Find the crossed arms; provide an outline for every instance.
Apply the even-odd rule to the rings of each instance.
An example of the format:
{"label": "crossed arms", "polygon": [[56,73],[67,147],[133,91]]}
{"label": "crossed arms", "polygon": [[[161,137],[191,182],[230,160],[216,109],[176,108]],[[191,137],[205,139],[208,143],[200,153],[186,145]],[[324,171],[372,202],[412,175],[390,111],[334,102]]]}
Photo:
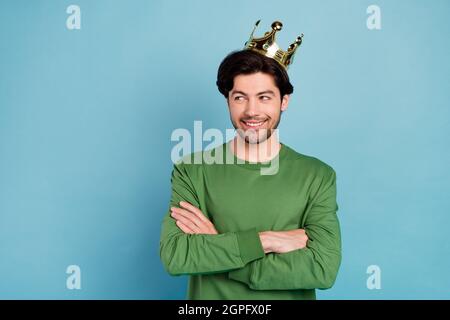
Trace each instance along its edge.
{"label": "crossed arms", "polygon": [[262,290],[327,289],[334,284],[341,261],[341,244],[339,223],[336,214],[338,208],[336,202],[336,175],[331,167],[325,172],[310,200],[305,213],[304,228],[285,231],[274,231],[268,230],[259,232],[255,229],[242,230],[233,232],[218,233],[214,225],[205,213],[200,210],[201,205],[193,186],[186,167],[183,163],[174,165],[171,179],[172,187],[171,208],[163,220],[160,243],[160,256],[166,270],[173,275],[227,273],[229,278],[247,284],[251,289]]}

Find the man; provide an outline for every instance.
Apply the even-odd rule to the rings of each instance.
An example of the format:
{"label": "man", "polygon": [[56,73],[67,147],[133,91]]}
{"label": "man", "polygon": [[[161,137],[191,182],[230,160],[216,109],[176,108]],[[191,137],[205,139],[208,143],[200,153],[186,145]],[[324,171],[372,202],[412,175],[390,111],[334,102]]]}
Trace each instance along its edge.
{"label": "man", "polygon": [[[192,163],[192,159],[199,155],[205,156],[207,151],[190,154],[174,165],[172,176],[172,193],[169,211],[163,220],[160,243],[160,256],[164,266],[171,275],[190,275],[188,293],[188,299],[316,299],[315,289],[327,289],[334,284],[341,261],[341,242],[336,199],[336,174],[332,167],[316,158],[298,153],[278,140],[276,129],[280,121],[281,113],[287,109],[290,95],[293,91],[286,69],[297,47],[301,42],[301,37],[285,52],[280,50],[276,56],[264,43],[274,43],[275,32],[281,30],[281,23],[275,22],[272,26],[272,31],[261,38],[253,38],[253,32],[244,50],[231,53],[222,62],[218,71],[217,84],[219,91],[226,97],[231,120],[238,134],[232,139],[209,152],[214,155],[228,154],[235,161],[209,164],[203,163]],[[269,163],[275,162],[277,169],[268,174],[262,174],[262,169]]]}

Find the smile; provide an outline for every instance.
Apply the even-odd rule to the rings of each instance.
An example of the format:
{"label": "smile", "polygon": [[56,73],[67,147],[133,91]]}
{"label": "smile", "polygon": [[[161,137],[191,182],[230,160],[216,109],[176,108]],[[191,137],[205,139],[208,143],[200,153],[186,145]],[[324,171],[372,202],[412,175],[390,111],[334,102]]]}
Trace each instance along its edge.
{"label": "smile", "polygon": [[242,121],[242,122],[246,127],[251,128],[257,128],[262,126],[266,121],[266,120],[262,121],[258,121],[260,122],[253,121],[249,122],[251,121]]}

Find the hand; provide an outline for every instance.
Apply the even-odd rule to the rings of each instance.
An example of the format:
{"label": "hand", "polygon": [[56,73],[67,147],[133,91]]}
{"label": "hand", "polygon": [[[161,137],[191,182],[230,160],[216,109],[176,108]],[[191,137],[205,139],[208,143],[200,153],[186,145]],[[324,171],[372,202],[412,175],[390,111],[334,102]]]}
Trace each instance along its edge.
{"label": "hand", "polygon": [[308,240],[308,236],[306,234],[304,229],[294,229],[296,230],[282,231],[269,231],[259,232],[261,242],[265,253],[271,253],[269,252],[280,253],[284,253],[296,250],[305,248]]}
{"label": "hand", "polygon": [[171,207],[171,215],[176,221],[177,226],[185,233],[192,234],[218,234],[218,233],[213,224],[209,219],[205,217],[201,211],[196,207],[185,201],[181,201],[179,204],[183,208]]}

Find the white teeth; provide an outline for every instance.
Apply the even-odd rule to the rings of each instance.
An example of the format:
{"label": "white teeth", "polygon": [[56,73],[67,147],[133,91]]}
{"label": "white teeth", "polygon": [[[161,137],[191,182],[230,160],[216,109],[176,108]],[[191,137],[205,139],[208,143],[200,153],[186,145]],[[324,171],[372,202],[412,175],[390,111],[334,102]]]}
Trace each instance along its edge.
{"label": "white teeth", "polygon": [[251,127],[255,127],[259,126],[263,123],[264,123],[264,121],[262,122],[253,123],[245,122],[246,125]]}

